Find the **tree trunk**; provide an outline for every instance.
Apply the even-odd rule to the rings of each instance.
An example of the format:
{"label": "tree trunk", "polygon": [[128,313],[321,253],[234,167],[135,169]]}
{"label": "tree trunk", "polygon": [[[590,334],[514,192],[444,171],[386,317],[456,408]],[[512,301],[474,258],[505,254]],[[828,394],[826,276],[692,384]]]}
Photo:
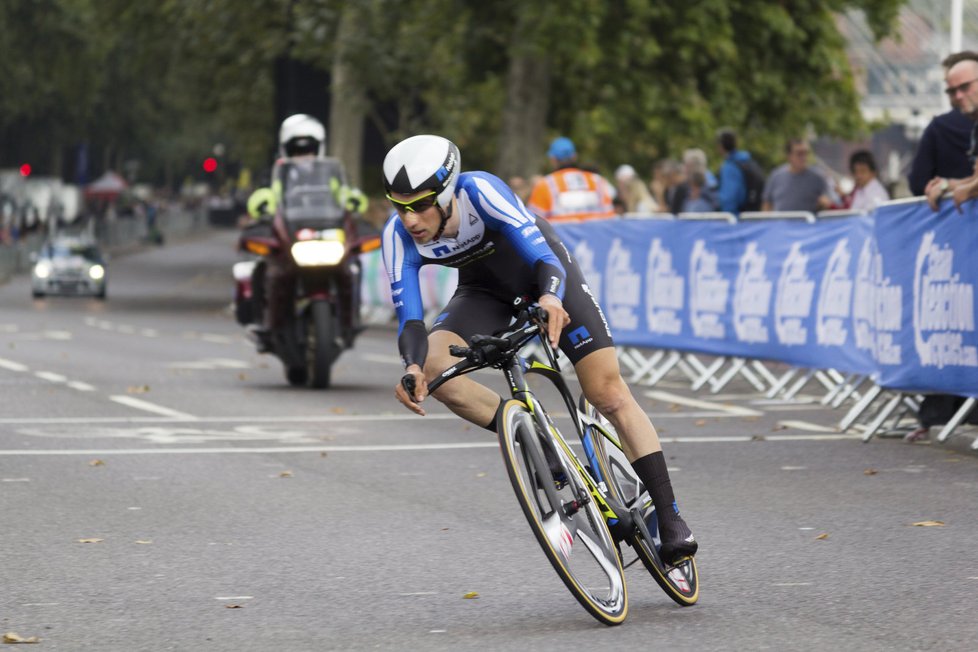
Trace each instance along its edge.
{"label": "tree trunk", "polygon": [[[539,164],[543,159],[546,123],[550,89],[550,63],[544,54],[531,51],[522,51],[518,46],[510,49],[514,53],[507,72],[506,85],[507,94],[502,116],[495,173],[505,180],[515,175],[527,178],[540,172]],[[514,41],[517,36],[523,30],[515,30]]]}
{"label": "tree trunk", "polygon": [[350,62],[349,55],[358,44],[358,19],[356,5],[348,5],[344,10],[338,28],[336,53],[332,67],[332,81],[329,131],[327,137],[329,153],[343,161],[351,186],[362,187],[363,134],[368,107],[366,91],[360,82],[360,77]]}

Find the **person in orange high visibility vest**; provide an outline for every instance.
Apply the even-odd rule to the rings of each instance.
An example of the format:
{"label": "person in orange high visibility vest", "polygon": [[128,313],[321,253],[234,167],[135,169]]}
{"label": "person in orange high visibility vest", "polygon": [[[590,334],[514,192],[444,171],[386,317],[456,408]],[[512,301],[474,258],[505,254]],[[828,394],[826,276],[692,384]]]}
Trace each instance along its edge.
{"label": "person in orange high visibility vest", "polygon": [[528,208],[548,220],[553,222],[611,218],[616,216],[613,204],[615,191],[610,183],[597,173],[576,167],[577,155],[573,142],[564,136],[553,140],[548,152],[554,172],[542,178],[534,187],[528,201]]}

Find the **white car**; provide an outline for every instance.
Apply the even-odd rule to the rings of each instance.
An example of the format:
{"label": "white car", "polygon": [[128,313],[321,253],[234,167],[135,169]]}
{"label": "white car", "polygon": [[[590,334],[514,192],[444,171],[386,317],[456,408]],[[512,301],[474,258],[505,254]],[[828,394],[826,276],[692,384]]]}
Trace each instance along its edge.
{"label": "white car", "polygon": [[96,244],[90,240],[76,237],[59,236],[51,240],[46,241],[39,251],[32,256],[33,264],[31,274],[32,295],[37,298],[50,294],[88,294],[103,300],[106,296],[107,282],[107,266],[105,260]]}

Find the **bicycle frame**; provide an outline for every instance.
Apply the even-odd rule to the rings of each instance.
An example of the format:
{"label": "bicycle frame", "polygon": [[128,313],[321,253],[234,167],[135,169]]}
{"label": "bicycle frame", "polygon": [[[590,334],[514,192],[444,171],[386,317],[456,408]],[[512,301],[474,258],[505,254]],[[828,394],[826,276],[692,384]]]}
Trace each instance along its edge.
{"label": "bicycle frame", "polygon": [[[595,500],[615,538],[623,539],[637,527],[645,529],[645,523],[611,495],[601,474],[593,444],[584,426],[590,425],[600,429],[604,436],[620,447],[619,442],[607,435],[601,424],[580,412],[560,371],[553,351],[546,339],[543,331],[536,323],[530,322],[500,338],[487,338],[510,345],[507,351],[499,351],[499,357],[494,361],[488,360],[474,361],[468,357],[442,372],[440,376],[429,385],[429,392],[433,392],[442,384],[458,376],[491,366],[502,370],[507,380],[513,398],[524,403],[540,427],[540,431],[550,433],[554,445],[559,446],[573,463],[585,483],[590,499]],[[549,379],[558,390],[574,420],[574,425],[590,463],[590,470],[581,462],[540,404],[526,381],[526,373],[534,373]],[[518,352],[533,339],[539,339],[548,357],[549,365],[537,361],[527,362]],[[554,487],[545,483],[544,490],[553,504],[559,504]],[[536,463],[542,466],[547,463],[537,457],[543,452],[539,447],[531,446],[529,450]]]}

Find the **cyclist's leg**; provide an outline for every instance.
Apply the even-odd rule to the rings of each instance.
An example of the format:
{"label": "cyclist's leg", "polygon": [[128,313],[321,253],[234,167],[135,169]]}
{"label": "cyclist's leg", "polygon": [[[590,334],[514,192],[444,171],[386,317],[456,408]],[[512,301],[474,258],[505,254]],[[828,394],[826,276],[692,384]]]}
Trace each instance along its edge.
{"label": "cyclist's leg", "polygon": [[694,537],[679,512],[659,439],[651,420],[638,404],[621,376],[614,347],[607,347],[589,353],[574,365],[585,396],[613,425],[621,437],[624,450],[636,473],[648,490],[656,507],[662,542],[661,554],[668,564],[683,556],[694,554],[698,547]]}
{"label": "cyclist's leg", "polygon": [[572,318],[561,337],[560,346],[574,364],[586,398],[603,415],[611,422],[621,437],[624,450],[636,473],[648,490],[656,507],[663,544],[662,555],[668,563],[682,556],[696,553],[697,545],[688,527],[680,515],[657,433],[647,414],[641,409],[621,375],[610,331],[597,303],[585,283],[568,283],[563,304]]}
{"label": "cyclist's leg", "polygon": [[[511,321],[511,306],[485,291],[465,286],[459,288],[433,326],[429,335],[428,355],[424,368],[426,379],[429,383],[439,374],[459,360],[448,354],[449,345],[466,346],[468,338],[477,333],[490,334],[506,326]],[[495,431],[495,417],[504,400],[495,392],[466,376],[460,376],[444,384],[434,393],[434,397],[459,416],[479,426]]]}
{"label": "cyclist's leg", "polygon": [[[457,415],[479,426],[495,431],[495,418],[502,399],[497,393],[466,376],[461,376],[445,383],[434,392],[433,396]],[[459,361],[448,354],[448,346],[453,345],[466,346],[465,340],[457,334],[450,331],[440,330],[431,332],[428,339],[429,351],[424,370],[427,382],[431,383],[441,372]]]}

